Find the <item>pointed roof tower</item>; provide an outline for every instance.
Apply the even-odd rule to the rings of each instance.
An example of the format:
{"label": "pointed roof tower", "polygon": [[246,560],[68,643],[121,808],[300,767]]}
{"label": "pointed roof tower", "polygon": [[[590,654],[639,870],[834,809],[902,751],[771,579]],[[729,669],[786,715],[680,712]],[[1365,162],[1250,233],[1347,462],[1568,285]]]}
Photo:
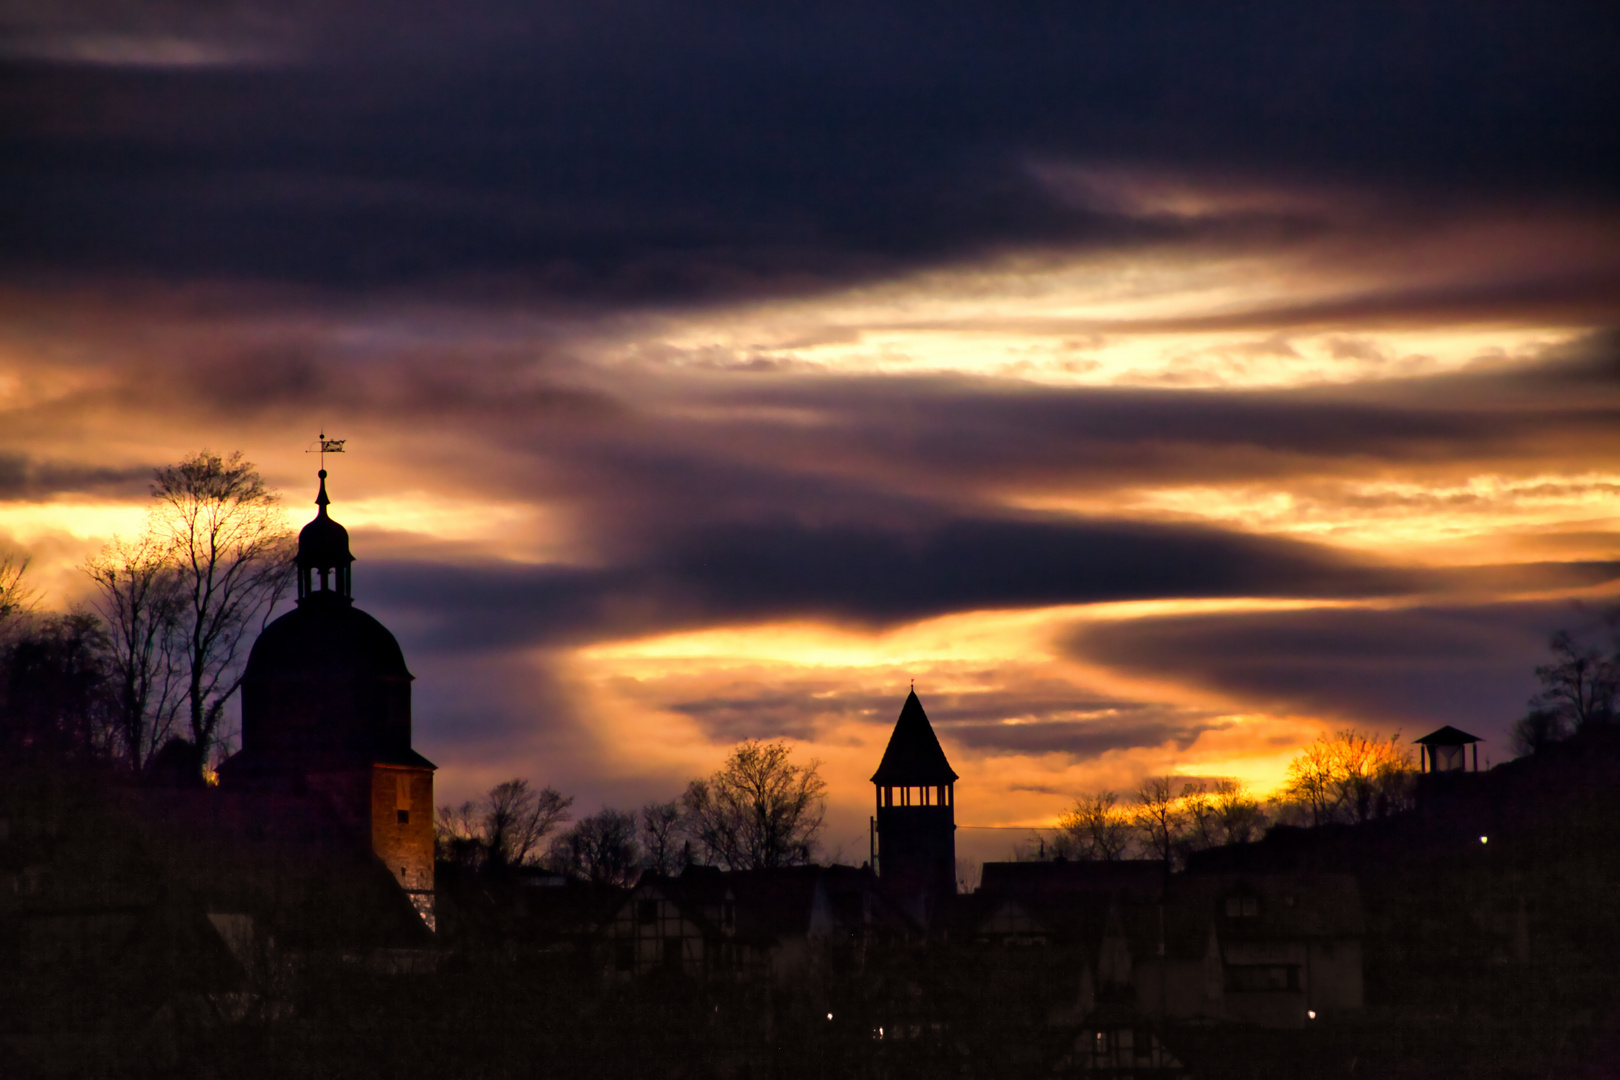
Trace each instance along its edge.
{"label": "pointed roof tower", "polygon": [[928,786],[954,783],[958,776],[951,767],[913,688],[905,701],[878,769],[871,779],[873,783],[882,786]]}

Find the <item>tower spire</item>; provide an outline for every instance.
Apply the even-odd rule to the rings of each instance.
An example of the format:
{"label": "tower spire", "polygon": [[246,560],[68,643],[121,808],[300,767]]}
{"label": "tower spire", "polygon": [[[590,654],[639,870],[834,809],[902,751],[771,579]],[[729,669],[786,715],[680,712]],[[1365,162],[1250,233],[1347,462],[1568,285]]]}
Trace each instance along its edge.
{"label": "tower spire", "polygon": [[[354,560],[349,548],[349,541],[346,529],[328,515],[328,507],[331,501],[326,489],[327,469],[318,470],[317,516],[300,531],[297,556],[298,584],[298,601],[301,605],[310,599],[352,601],[350,566]],[[334,451],[327,445],[333,441],[322,439],[322,450],[326,452],[341,452],[341,441]]]}

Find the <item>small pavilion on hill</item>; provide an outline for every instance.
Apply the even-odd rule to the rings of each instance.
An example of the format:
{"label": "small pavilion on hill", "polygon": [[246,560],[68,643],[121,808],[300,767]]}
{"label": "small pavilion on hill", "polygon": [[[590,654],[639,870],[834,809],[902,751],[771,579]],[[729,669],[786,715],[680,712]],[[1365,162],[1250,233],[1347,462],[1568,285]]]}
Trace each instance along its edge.
{"label": "small pavilion on hill", "polygon": [[[1484,740],[1448,725],[1413,741],[1420,746],[1421,772],[1432,773],[1478,771],[1478,744]],[[1466,748],[1472,746],[1472,770],[1468,768]]]}

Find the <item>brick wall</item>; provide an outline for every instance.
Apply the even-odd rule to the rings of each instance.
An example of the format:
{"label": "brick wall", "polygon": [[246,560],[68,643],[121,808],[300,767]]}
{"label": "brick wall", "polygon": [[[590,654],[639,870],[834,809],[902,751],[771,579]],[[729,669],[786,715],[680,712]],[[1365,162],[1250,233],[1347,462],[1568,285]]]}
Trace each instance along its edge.
{"label": "brick wall", "polygon": [[431,893],[434,888],[433,871],[433,773],[427,769],[377,765],[371,769],[371,816],[373,849],[395,875],[402,888],[412,893]]}

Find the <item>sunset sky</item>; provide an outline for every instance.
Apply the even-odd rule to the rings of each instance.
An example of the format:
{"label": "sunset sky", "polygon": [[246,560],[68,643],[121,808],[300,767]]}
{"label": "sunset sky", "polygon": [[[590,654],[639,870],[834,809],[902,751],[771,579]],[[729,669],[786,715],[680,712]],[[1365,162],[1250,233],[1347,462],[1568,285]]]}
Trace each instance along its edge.
{"label": "sunset sky", "polygon": [[[284,494],[295,527],[313,514],[316,432],[349,440],[331,467],[332,514],[352,531],[356,601],[396,631],[415,675],[416,746],[437,763],[440,797],[460,800],[516,774],[575,793],[580,811],[670,797],[744,737],[791,739],[832,785],[827,849],[864,859],[872,773],[912,678],[957,772],[960,822],[988,826],[1047,824],[1084,788],[1130,786],[1145,775],[1238,776],[1264,791],[1317,732],[1349,725],[1412,737],[1449,722],[1486,738],[1480,755],[1501,761],[1553,629],[1598,630],[1620,582],[1620,7],[1595,4],[787,4],[364,0],[134,3],[0,2],[0,547],[27,555],[53,607],[87,599],[79,564],[115,533],[139,530],[151,469],[201,448],[243,451]],[[1018,834],[967,830],[964,854],[1000,857]]]}

